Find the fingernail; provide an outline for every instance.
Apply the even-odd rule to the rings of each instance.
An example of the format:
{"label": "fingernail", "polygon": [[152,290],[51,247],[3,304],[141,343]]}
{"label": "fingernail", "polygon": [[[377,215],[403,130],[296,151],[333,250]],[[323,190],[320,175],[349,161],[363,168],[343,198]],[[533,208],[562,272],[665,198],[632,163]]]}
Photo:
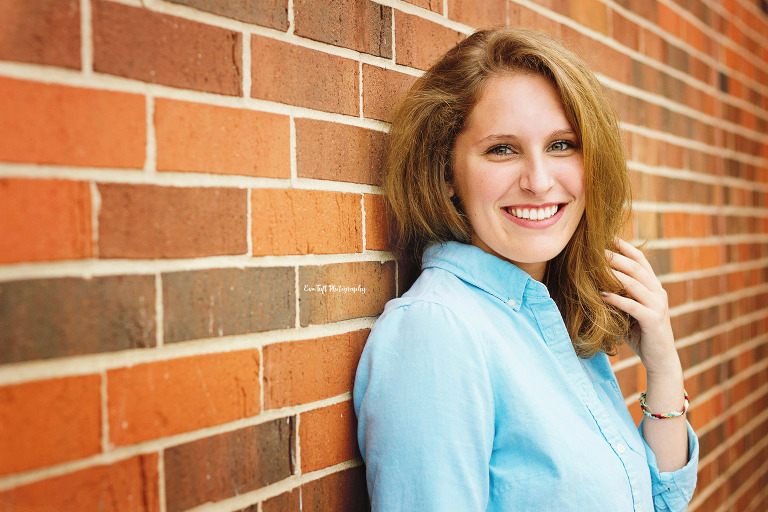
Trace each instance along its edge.
{"label": "fingernail", "polygon": [[609,295],[607,292],[603,291],[599,291],[599,295],[603,297],[605,297]]}

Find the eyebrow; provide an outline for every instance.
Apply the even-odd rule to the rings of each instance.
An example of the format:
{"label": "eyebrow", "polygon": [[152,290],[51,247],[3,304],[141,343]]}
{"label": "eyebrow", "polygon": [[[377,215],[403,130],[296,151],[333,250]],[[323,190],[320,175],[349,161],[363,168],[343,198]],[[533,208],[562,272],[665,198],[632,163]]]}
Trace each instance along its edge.
{"label": "eyebrow", "polygon": [[[502,141],[505,140],[519,141],[519,137],[514,134],[491,134],[478,141],[477,144]],[[561,129],[555,130],[548,135],[546,139],[552,139],[562,137],[567,137],[569,136],[576,137],[576,133],[571,129],[565,128]]]}

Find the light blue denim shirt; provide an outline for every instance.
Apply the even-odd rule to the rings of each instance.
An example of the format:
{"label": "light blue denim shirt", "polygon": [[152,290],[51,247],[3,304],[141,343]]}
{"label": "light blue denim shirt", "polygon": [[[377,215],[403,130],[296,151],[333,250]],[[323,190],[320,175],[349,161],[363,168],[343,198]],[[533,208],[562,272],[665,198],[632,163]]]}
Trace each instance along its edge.
{"label": "light blue denim shirt", "polygon": [[567,511],[684,511],[695,489],[698,458],[698,441],[689,424],[688,431],[690,460],[684,468],[672,473],[659,473],[654,454],[642,438],[627,409],[605,353],[586,360],[577,357],[559,312],[544,286],[513,265],[470,245],[453,242],[430,247],[424,255],[421,276],[406,294],[389,302],[370,334],[357,371],[353,399],[359,421],[358,442],[366,465],[368,490],[374,512]]}

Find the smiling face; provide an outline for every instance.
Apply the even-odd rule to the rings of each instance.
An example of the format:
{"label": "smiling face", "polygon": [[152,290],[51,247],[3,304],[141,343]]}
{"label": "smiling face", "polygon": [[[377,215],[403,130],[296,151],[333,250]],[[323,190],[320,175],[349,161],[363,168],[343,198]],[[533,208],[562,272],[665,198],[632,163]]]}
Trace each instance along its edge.
{"label": "smiling face", "polygon": [[573,235],[585,210],[584,172],[582,155],[577,137],[566,117],[559,96],[551,83],[539,74],[509,73],[489,78],[462,131],[455,140],[452,156],[453,182],[448,185],[449,193],[458,195],[472,229],[472,244],[516,265],[538,280],[543,278],[547,262],[563,250]]}

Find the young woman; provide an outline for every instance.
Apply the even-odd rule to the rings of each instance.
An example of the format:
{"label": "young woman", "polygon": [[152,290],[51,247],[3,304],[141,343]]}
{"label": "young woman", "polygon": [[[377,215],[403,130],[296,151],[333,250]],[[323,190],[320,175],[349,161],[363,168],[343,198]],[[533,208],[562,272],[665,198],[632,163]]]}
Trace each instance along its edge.
{"label": "young woman", "polygon": [[[698,455],[697,439],[684,417],[688,402],[671,329],[666,294],[642,252],[617,237],[630,203],[627,172],[617,120],[602,87],[586,66],[557,40],[537,31],[503,28],[476,32],[450,51],[413,86],[393,122],[384,186],[403,248],[421,261],[422,272],[407,294],[389,302],[370,335],[355,377],[354,404],[359,420],[358,440],[366,466],[369,493],[373,511],[685,511],[695,487]],[[647,416],[637,428],[627,410],[606,355],[627,340],[647,370],[647,392],[641,404]]]}

